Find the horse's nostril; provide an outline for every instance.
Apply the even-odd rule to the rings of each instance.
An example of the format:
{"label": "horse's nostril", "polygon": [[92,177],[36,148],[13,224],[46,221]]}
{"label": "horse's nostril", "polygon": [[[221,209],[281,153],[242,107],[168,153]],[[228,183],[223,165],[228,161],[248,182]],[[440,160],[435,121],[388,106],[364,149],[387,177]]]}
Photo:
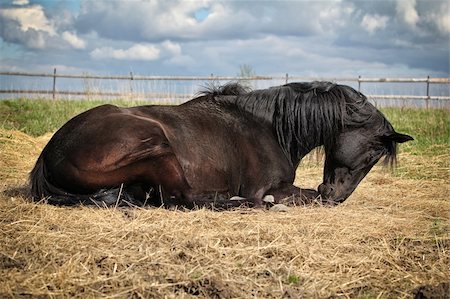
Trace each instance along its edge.
{"label": "horse's nostril", "polygon": [[336,188],[331,185],[325,184],[320,184],[318,188],[317,186],[317,190],[322,197],[323,198],[330,198],[333,193],[335,189]]}
{"label": "horse's nostril", "polygon": [[333,187],[330,186],[322,183],[323,184],[320,184],[318,188],[318,192],[320,193],[323,198],[325,198],[329,197],[330,193],[333,191]]}
{"label": "horse's nostril", "polygon": [[326,188],[324,184],[320,184],[318,187],[318,192],[321,194],[323,194],[325,190],[325,188]]}

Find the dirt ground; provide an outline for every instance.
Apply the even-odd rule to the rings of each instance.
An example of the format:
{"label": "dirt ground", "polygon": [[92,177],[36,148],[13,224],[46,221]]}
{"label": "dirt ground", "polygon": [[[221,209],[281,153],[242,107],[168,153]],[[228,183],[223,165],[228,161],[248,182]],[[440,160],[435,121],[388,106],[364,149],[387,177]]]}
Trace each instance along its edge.
{"label": "dirt ground", "polygon": [[[56,207],[41,203],[31,203],[27,197],[26,178],[42,148],[51,134],[35,138],[16,131],[0,130],[0,298],[94,297],[107,298],[329,298],[449,298],[450,266],[450,223],[449,176],[450,154],[431,158],[400,153],[398,170],[394,173],[377,165],[347,201],[337,207],[309,206],[292,207],[288,212],[244,209],[218,212],[202,209],[192,211],[143,208]],[[306,160],[298,172],[296,183],[303,187],[317,187],[321,178],[321,169],[313,157]]]}

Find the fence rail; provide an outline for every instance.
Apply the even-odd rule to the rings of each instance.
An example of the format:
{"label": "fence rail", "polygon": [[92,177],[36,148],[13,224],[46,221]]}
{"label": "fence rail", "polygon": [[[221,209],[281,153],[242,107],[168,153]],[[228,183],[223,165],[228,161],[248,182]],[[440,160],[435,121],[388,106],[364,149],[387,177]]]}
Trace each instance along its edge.
{"label": "fence rail", "polygon": [[[88,96],[101,96],[122,97],[126,97],[130,96],[135,95],[146,98],[161,98],[169,96],[174,98],[181,99],[187,99],[193,96],[192,94],[172,93],[153,93],[131,92],[126,93],[124,92],[104,92],[88,91],[90,92],[82,91],[56,91],[54,92],[50,90],[26,90],[13,89],[9,90],[0,90],[0,94],[22,94],[59,95]],[[450,100],[450,96],[426,96],[404,95],[366,95],[370,99],[387,99],[410,100]]]}
{"label": "fence rail", "polygon": [[163,93],[153,93],[132,91],[128,92],[122,92],[95,90],[86,90],[82,91],[70,90],[58,90],[56,87],[57,78],[92,80],[108,80],[149,81],[242,81],[246,82],[255,81],[273,81],[275,80],[287,83],[295,81],[321,81],[344,82],[352,82],[357,83],[359,91],[362,83],[426,83],[426,95],[384,95],[368,94],[367,97],[373,99],[397,99],[404,100],[408,99],[419,100],[425,100],[428,108],[428,100],[434,100],[443,101],[450,100],[450,95],[430,95],[430,84],[450,84],[450,78],[433,78],[429,77],[419,78],[384,78],[354,77],[311,77],[291,76],[287,74],[284,76],[253,76],[249,77],[229,76],[216,76],[212,74],[209,76],[143,76],[135,75],[131,72],[126,76],[111,76],[84,74],[80,75],[68,74],[57,74],[56,69],[51,73],[11,72],[0,72],[0,76],[18,77],[30,77],[53,78],[53,87],[51,90],[33,89],[20,89],[14,88],[10,89],[0,88],[0,94],[30,94],[51,95],[53,99],[58,95],[91,96],[100,96],[121,97],[133,95],[151,98],[167,97],[169,96],[175,99],[187,99],[192,96],[191,94],[171,92]]}
{"label": "fence rail", "polygon": [[57,95],[89,96],[100,96],[123,97],[127,97],[132,95],[136,95],[147,98],[163,98],[169,95],[174,98],[185,99],[192,97],[192,94],[170,93],[153,93],[131,92],[126,93],[124,92],[112,92],[90,91],[61,91],[41,90],[28,90],[13,89],[9,90],[0,90],[0,94],[26,94]]}
{"label": "fence rail", "polygon": [[212,74],[209,76],[142,76],[131,73],[127,76],[108,76],[84,74],[79,75],[67,74],[57,74],[55,69],[54,73],[41,73],[19,72],[0,72],[0,75],[9,76],[49,77],[56,78],[89,79],[123,80],[139,80],[162,81],[207,81],[216,80],[220,81],[231,80],[275,80],[298,81],[339,81],[368,83],[372,82],[403,83],[424,83],[445,84],[450,83],[450,78],[434,78],[430,77],[420,78],[381,78],[348,77],[316,77],[290,76],[287,74],[284,76],[252,76],[248,77],[230,76],[217,76]]}

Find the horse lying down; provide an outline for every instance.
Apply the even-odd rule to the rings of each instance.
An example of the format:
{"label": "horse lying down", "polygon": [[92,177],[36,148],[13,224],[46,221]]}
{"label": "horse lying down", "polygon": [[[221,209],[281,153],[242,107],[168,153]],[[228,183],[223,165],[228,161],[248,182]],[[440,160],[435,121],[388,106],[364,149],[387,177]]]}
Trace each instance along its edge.
{"label": "horse lying down", "polygon": [[[46,199],[49,203],[58,205],[93,204],[111,206],[125,203],[192,207],[198,206],[235,207],[244,204],[255,207],[278,203],[289,196],[299,204],[307,204],[318,199],[325,203],[334,204],[345,201],[375,164],[384,156],[387,163],[395,163],[397,144],[414,139],[408,135],[397,133],[387,119],[362,94],[347,86],[326,82],[292,83],[267,89],[249,91],[235,83],[208,90],[186,103],[176,106],[142,106],[127,108],[105,105],[91,109],[72,118],[55,133],[43,150],[30,174],[31,193],[34,200]],[[325,154],[323,181],[316,190],[299,188],[293,185],[296,170],[303,157],[312,150],[323,145]]]}

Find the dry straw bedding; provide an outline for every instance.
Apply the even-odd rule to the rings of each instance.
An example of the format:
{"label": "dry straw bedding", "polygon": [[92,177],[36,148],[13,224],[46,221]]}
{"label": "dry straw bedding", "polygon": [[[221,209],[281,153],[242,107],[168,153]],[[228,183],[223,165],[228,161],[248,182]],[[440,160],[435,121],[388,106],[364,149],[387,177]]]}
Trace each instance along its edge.
{"label": "dry straw bedding", "polygon": [[[0,297],[100,297],[187,298],[191,297],[220,298],[300,298],[354,297],[371,298],[411,297],[418,286],[440,286],[444,297],[450,280],[449,191],[447,180],[450,155],[430,159],[403,154],[400,159],[405,175],[395,175],[377,166],[344,204],[331,208],[319,206],[293,207],[286,213],[246,209],[218,212],[203,209],[191,211],[132,208],[102,209],[91,207],[57,207],[29,202],[24,186],[27,174],[50,135],[34,138],[20,132],[0,130]],[[322,170],[316,164],[308,161],[299,171],[297,182],[303,186],[318,186]]]}

